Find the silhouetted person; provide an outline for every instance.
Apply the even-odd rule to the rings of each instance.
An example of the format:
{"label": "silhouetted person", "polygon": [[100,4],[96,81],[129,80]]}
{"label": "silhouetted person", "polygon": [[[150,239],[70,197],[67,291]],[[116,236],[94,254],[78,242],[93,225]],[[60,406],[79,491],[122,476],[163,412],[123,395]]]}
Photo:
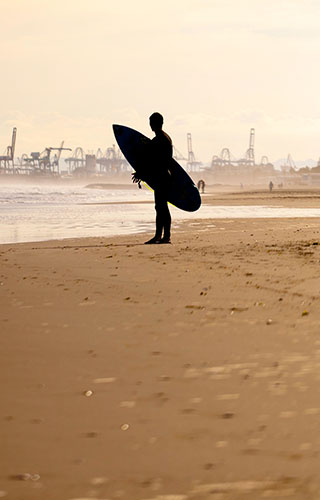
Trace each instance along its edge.
{"label": "silhouetted person", "polygon": [[197,184],[198,189],[200,192],[200,189],[202,194],[204,193],[205,185],[205,181],[201,179],[200,179]]}
{"label": "silhouetted person", "polygon": [[[162,130],[163,122],[163,118],[161,114],[156,112],[151,115],[149,119],[151,129],[155,132],[155,136],[150,143],[150,150],[148,154],[154,163],[152,174],[153,181],[156,187],[154,193],[156,216],[156,229],[155,236],[150,240],[144,243],[149,244],[170,244],[171,228],[171,217],[168,206],[167,199],[167,192],[171,174],[170,169],[170,161],[172,158],[173,150],[171,138]],[[139,182],[139,178],[133,173],[133,182]]]}
{"label": "silhouetted person", "polygon": [[269,186],[269,191],[272,192],[273,187],[273,183],[274,182],[270,181]]}

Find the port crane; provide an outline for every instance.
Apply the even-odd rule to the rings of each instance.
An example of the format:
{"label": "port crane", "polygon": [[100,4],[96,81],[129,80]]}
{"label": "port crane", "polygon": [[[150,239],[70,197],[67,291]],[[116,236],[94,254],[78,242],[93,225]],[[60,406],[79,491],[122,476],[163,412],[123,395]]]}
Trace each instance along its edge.
{"label": "port crane", "polygon": [[[58,174],[59,172],[59,163],[62,151],[72,151],[71,148],[65,148],[64,146],[64,142],[63,140],[60,147],[51,147],[45,148],[45,149],[39,156],[39,166],[40,170],[48,170],[54,173],[56,168]],[[51,155],[52,151],[57,151],[54,156],[52,160],[51,159]]]}
{"label": "port crane", "polygon": [[187,136],[188,157],[187,165],[187,169],[190,171],[194,171],[199,170],[199,168],[202,164],[201,162],[197,161],[196,160],[195,155],[192,148],[192,138],[191,133],[188,133]]}
{"label": "port crane", "polygon": [[[31,171],[42,174],[44,173],[59,174],[59,165],[61,154],[63,150],[71,151],[71,148],[64,148],[64,140],[59,147],[49,147],[45,148],[43,152],[32,152],[28,158],[26,154],[22,156],[23,163],[31,167]],[[52,151],[56,151],[56,152],[53,158],[51,156]]]}
{"label": "port crane", "polygon": [[17,129],[15,126],[13,129],[11,145],[7,146],[5,155],[0,156],[0,173],[2,172],[6,173],[9,172],[10,168],[10,163],[11,161],[12,172],[14,172],[14,158],[16,139]]}

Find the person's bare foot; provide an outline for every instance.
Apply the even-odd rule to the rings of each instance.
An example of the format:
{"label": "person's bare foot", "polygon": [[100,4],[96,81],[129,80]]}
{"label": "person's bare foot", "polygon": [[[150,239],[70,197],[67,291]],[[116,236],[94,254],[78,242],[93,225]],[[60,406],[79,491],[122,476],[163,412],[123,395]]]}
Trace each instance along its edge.
{"label": "person's bare foot", "polygon": [[153,237],[153,238],[145,242],[145,244],[157,244],[161,243],[161,238],[157,237]]}
{"label": "person's bare foot", "polygon": [[162,238],[159,243],[162,244],[171,244],[171,242],[170,238]]}

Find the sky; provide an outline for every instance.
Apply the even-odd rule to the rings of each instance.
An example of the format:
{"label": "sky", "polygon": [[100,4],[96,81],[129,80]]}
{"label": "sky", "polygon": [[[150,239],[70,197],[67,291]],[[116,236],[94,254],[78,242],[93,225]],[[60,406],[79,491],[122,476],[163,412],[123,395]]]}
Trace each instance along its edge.
{"label": "sky", "polygon": [[227,146],[236,158],[242,157],[248,147],[250,127],[255,128],[255,150],[257,159],[266,154],[271,162],[290,154],[296,160],[311,158],[318,159],[320,155],[320,64],[319,0],[8,0],[0,0],[1,13],[0,48],[1,87],[0,126],[0,156],[11,141],[12,126],[18,127],[16,155],[59,145],[63,139],[72,150],[79,146],[90,152],[109,147],[115,142],[112,132],[112,124],[117,123],[133,127],[152,138],[147,118],[153,111],[160,111],[165,117],[164,127],[181,153],[187,156],[187,133],[191,133],[195,158],[207,164]]}

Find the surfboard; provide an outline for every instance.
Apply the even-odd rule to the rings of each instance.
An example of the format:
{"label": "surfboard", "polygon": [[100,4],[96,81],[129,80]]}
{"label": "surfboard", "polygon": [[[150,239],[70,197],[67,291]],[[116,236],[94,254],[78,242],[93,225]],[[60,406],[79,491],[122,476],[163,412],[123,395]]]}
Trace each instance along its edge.
{"label": "surfboard", "polygon": [[[127,160],[137,174],[137,176],[142,175],[145,182],[154,190],[158,187],[152,175],[152,159],[148,155],[150,139],[134,129],[125,126],[114,124],[113,129],[115,137],[120,149]],[[171,158],[167,167],[171,174],[167,192],[167,201],[178,208],[189,212],[193,212],[199,209],[201,205],[201,198],[198,190],[192,179],[178,162]]]}

